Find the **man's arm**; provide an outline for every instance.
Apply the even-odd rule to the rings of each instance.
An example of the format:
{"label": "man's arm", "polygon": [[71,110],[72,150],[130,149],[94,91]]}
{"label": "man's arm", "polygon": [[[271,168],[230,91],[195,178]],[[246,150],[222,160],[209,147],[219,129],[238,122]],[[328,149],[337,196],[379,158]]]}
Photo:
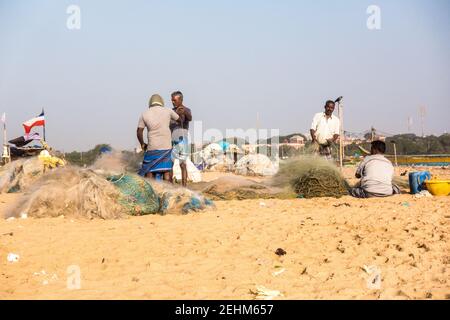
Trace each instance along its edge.
{"label": "man's arm", "polygon": [[313,143],[317,141],[315,134],[315,130],[311,129],[310,132],[312,140]]}
{"label": "man's arm", "polygon": [[332,142],[336,142],[340,136],[340,121],[338,120],[336,125],[334,129],[334,133],[333,137]]}
{"label": "man's arm", "polygon": [[141,115],[138,122],[137,134],[137,138],[143,151],[145,152],[147,148],[147,144],[145,144],[143,136],[143,134],[145,127],[145,122],[143,116],[144,115]]}
{"label": "man's arm", "polygon": [[363,172],[362,166],[362,162],[358,167],[355,174],[355,177],[359,179],[362,178],[362,170]]}
{"label": "man's arm", "polygon": [[186,120],[190,122],[191,120],[192,122],[192,114],[190,109],[186,108],[184,108],[184,115]]}
{"label": "man's arm", "polygon": [[[186,121],[184,120],[192,121],[188,119],[188,111],[185,107],[181,106],[177,108],[175,112],[178,114],[179,118],[178,122],[182,124]],[[189,112],[190,119],[192,119],[192,117]]]}
{"label": "man's arm", "polygon": [[171,111],[171,121],[176,121],[174,122],[182,123],[182,119],[183,120],[185,119],[183,118],[182,117],[179,113],[172,110]]}
{"label": "man's arm", "polygon": [[365,166],[367,161],[365,157],[362,162],[361,162],[357,168],[355,175],[355,177],[359,179],[362,178]]}
{"label": "man's arm", "polygon": [[310,132],[313,144],[315,142],[317,142],[316,133],[317,128],[318,124],[318,120],[317,115],[315,115],[312,122]]}
{"label": "man's arm", "polygon": [[139,128],[138,126],[137,131],[137,138],[143,151],[146,151],[147,147],[148,147],[146,143],[145,145],[143,134],[144,132],[144,128]]}
{"label": "man's arm", "polygon": [[175,120],[178,122],[183,125],[185,120],[185,115],[183,114],[178,114],[179,116],[178,120]]}

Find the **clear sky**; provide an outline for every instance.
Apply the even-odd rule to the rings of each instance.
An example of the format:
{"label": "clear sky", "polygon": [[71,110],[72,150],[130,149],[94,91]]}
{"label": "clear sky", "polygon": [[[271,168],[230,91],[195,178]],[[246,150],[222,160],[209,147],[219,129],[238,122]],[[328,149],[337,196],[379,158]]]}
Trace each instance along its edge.
{"label": "clear sky", "polygon": [[[450,129],[450,0],[314,0],[190,1],[32,0],[0,0],[0,112],[7,112],[9,139],[22,134],[21,122],[39,114],[44,106],[47,118],[47,138],[50,144],[61,150],[86,150],[98,143],[111,143],[114,147],[130,149],[137,145],[135,130],[140,113],[146,109],[151,93],[161,93],[169,106],[169,93],[178,89],[184,92],[186,105],[190,107],[196,120],[203,120],[203,128],[255,128],[257,111],[261,127],[280,129],[282,133],[307,132],[314,113],[322,111],[325,100],[344,95],[346,111],[345,129],[352,132],[361,132],[372,127],[391,133],[407,132],[407,117],[413,117],[413,131],[420,134],[419,105],[427,106],[426,134],[439,134]],[[67,7],[73,3],[81,8],[81,30],[70,30],[66,27]],[[381,7],[381,30],[369,30],[366,25],[368,5]]]}

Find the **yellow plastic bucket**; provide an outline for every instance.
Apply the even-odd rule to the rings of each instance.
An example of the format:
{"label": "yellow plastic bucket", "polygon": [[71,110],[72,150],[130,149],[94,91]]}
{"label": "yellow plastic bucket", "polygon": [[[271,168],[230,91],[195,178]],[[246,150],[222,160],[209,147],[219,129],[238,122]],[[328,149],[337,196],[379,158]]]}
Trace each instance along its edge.
{"label": "yellow plastic bucket", "polygon": [[429,180],[425,182],[427,189],[432,195],[437,196],[448,196],[450,193],[450,180]]}

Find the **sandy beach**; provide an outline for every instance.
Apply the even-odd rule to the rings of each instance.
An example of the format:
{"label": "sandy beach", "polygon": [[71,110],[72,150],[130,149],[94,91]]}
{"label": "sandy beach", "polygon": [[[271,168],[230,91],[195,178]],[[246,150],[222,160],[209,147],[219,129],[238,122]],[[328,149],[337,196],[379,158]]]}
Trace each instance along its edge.
{"label": "sandy beach", "polygon": [[[0,301],[37,300],[114,300],[114,313],[118,316],[121,300],[138,300],[150,317],[169,319],[259,316],[287,319],[287,314],[306,315],[304,300],[450,300],[450,1],[200,1],[0,1]],[[227,301],[222,308],[205,300]],[[335,306],[318,310],[338,314]],[[17,317],[23,309],[7,307]],[[137,309],[123,306],[128,316]],[[355,311],[344,307],[344,317]],[[367,308],[359,317],[374,313]],[[51,314],[53,307],[42,311]]]}
{"label": "sandy beach", "polygon": [[[313,199],[216,201],[216,210],[180,216],[176,215],[133,217],[121,220],[83,220],[66,217],[57,218],[0,220],[0,299],[254,299],[257,285],[279,291],[281,295],[274,299],[450,299],[450,242],[450,197],[416,198],[408,193],[390,198],[361,200],[349,197]],[[67,282],[72,273],[70,265],[80,267],[81,289],[68,289]],[[17,199],[18,195],[3,193],[0,197],[0,212]],[[376,289],[368,285],[374,275],[367,270],[368,266],[379,269],[381,283]],[[225,174],[221,173],[206,173],[203,179],[210,181]],[[18,262],[7,262],[8,253],[20,255]],[[279,256],[274,252],[282,248],[287,254]],[[353,171],[350,167],[345,173],[348,177]],[[443,176],[448,171],[438,170]]]}

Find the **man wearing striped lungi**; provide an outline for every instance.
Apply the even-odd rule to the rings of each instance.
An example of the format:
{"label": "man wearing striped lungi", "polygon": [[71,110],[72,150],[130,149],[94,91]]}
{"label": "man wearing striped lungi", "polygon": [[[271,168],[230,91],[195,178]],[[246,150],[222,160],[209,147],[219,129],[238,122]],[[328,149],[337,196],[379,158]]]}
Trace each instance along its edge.
{"label": "man wearing striped lungi", "polygon": [[[170,125],[171,120],[179,121],[179,115],[172,110],[164,107],[164,101],[160,95],[155,94],[150,98],[149,107],[141,116],[139,120],[137,132],[137,137],[142,148],[145,152],[142,166],[138,174],[142,176],[156,178],[163,176],[164,180],[170,181],[173,164],[172,153],[172,143]],[[148,134],[148,145],[144,141],[143,134],[146,127]]]}

